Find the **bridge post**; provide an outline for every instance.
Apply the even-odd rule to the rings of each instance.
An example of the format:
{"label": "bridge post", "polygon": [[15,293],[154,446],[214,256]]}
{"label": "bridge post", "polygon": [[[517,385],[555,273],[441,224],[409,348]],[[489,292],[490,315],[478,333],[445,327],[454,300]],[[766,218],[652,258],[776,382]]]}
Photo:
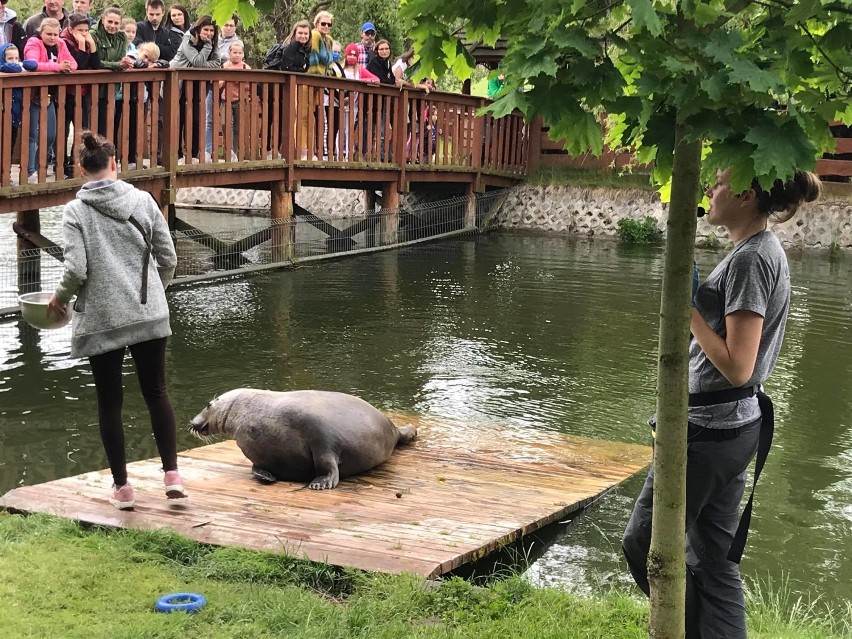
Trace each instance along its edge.
{"label": "bridge post", "polygon": [[286,181],[276,181],[271,184],[271,219],[272,225],[271,230],[272,262],[291,261],[295,256],[295,226],[293,220],[295,192],[286,190]]}
{"label": "bridge post", "polygon": [[376,214],[376,194],[374,190],[371,189],[364,191],[364,200],[365,216],[367,224],[365,231],[365,245],[368,247],[374,247],[376,244],[376,227],[379,221]]}
{"label": "bridge post", "polygon": [[[41,290],[41,260],[40,251],[33,256],[23,257],[20,252],[27,250],[38,249],[37,245],[18,235],[16,248],[18,256],[17,269],[17,279],[18,293],[22,294]],[[16,215],[16,224],[23,230],[34,233],[40,233],[40,209],[18,211]]]}
{"label": "bridge post", "polygon": [[382,199],[382,206],[383,212],[380,222],[381,226],[380,239],[381,245],[390,245],[398,243],[399,211],[399,182],[388,182],[383,184]]}
{"label": "bridge post", "polygon": [[472,230],[476,228],[476,215],[477,203],[475,187],[475,183],[468,183],[465,188],[465,194],[466,198],[463,222],[464,230]]}

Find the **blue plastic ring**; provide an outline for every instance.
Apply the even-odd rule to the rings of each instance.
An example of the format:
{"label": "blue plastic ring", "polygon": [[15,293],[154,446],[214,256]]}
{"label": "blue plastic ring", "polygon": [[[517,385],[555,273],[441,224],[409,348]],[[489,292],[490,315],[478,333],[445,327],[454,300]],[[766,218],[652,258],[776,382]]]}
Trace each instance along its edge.
{"label": "blue plastic ring", "polygon": [[206,598],[201,594],[185,592],[173,593],[159,598],[156,603],[155,608],[158,612],[168,613],[175,612],[185,612],[189,613],[196,612],[206,605]]}

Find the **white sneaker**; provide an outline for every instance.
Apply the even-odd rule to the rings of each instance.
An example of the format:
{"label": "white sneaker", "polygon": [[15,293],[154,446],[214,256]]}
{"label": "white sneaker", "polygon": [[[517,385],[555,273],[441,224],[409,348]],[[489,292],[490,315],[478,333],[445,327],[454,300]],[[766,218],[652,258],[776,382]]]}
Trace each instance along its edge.
{"label": "white sneaker", "polygon": [[47,176],[51,176],[55,175],[55,169],[54,165],[48,165],[47,168],[46,174]]}
{"label": "white sneaker", "polygon": [[38,182],[38,176],[37,172],[33,172],[28,176],[27,181],[28,184],[37,184]]}
{"label": "white sneaker", "polygon": [[[231,153],[231,162],[238,162],[238,155],[233,150]],[[268,155],[267,159],[271,159],[271,154]]]}
{"label": "white sneaker", "polygon": [[178,159],[178,165],[185,165],[185,159],[186,158],[182,157]]}
{"label": "white sneaker", "polygon": [[137,169],[137,165],[138,164],[130,162],[132,163],[128,163],[127,170],[129,171],[133,171]]}
{"label": "white sneaker", "polygon": [[191,161],[191,164],[195,165],[199,164],[199,159],[194,157],[193,157]]}
{"label": "white sneaker", "polygon": [[204,158],[205,156],[205,162],[208,163],[212,162],[212,157],[210,152],[205,152]]}

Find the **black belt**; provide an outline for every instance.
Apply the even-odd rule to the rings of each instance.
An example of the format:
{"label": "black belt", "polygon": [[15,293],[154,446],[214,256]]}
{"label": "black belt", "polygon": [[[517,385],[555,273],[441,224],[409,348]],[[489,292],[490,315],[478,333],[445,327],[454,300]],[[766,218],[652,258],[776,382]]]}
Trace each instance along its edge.
{"label": "black belt", "polygon": [[692,407],[699,406],[705,406],[728,403],[752,397],[759,393],[759,386],[755,385],[753,386],[732,388],[715,391],[693,393],[689,393],[688,406]]}

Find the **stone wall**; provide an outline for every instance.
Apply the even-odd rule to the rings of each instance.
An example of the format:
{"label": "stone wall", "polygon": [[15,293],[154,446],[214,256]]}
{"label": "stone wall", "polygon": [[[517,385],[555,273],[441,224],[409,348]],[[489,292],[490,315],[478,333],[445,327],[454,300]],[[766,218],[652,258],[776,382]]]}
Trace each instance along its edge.
{"label": "stone wall", "polygon": [[[269,215],[271,192],[262,190],[198,187],[179,189],[176,204],[179,208],[183,206],[251,212],[261,215]],[[302,187],[296,194],[295,200],[298,205],[327,220],[357,217],[363,217],[365,213],[364,208],[363,191],[354,189],[338,189],[318,187]],[[401,194],[400,201],[403,206],[411,206],[427,202],[429,198],[423,193]]]}
{"label": "stone wall", "polygon": [[[511,189],[497,216],[497,222],[501,227],[600,236],[616,235],[618,220],[625,217],[640,220],[646,216],[654,217],[661,231],[665,229],[669,207],[661,202],[657,193],[648,191],[558,186],[542,186],[522,185]],[[803,205],[790,221],[778,224],[770,224],[785,246],[797,248],[828,248],[835,240],[843,248],[852,250],[852,200],[828,195],[816,202]],[[709,225],[706,218],[699,218],[696,243],[700,245],[728,243],[726,230]]]}
{"label": "stone wall", "polygon": [[[653,217],[661,229],[665,229],[668,209],[655,192],[624,189],[522,185],[511,188],[496,217],[496,224],[501,227],[598,236],[615,236],[618,220],[624,217],[640,220],[647,215]],[[828,248],[835,240],[843,249],[852,249],[852,198],[845,199],[828,194],[817,202],[803,205],[793,219],[784,224],[770,224],[785,246],[797,248]],[[241,189],[203,188],[180,189],[177,202],[178,206],[195,206],[257,212],[268,216],[270,201],[269,191]],[[312,187],[303,187],[296,195],[297,204],[326,219],[359,217],[364,215],[363,191]],[[700,245],[727,244],[727,231],[710,225],[704,217],[698,223],[696,243]],[[401,196],[401,206],[410,206],[447,198],[446,194],[409,193]]]}

